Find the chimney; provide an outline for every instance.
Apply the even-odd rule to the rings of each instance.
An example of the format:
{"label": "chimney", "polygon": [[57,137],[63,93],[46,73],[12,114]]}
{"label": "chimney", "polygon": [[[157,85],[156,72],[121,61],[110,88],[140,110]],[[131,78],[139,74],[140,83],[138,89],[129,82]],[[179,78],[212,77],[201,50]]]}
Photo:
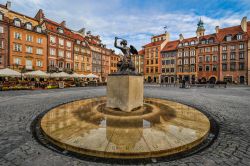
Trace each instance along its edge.
{"label": "chimney", "polygon": [[241,23],[241,27],[244,32],[247,32],[247,17],[246,16],[242,18]]}
{"label": "chimney", "polygon": [[6,7],[9,11],[11,7],[11,2],[9,1],[7,1],[6,6]]}
{"label": "chimney", "polygon": [[166,39],[165,39],[168,43],[170,39],[170,34],[167,32],[165,33]]}
{"label": "chimney", "polygon": [[219,26],[216,26],[215,29],[216,34],[219,33]]}
{"label": "chimney", "polygon": [[61,24],[62,27],[66,27],[66,21],[62,21]]}
{"label": "chimney", "polygon": [[85,35],[85,28],[81,28],[78,32],[82,34],[84,37]]}
{"label": "chimney", "polygon": [[182,34],[179,34],[179,39],[181,42],[184,38]]}
{"label": "chimney", "polygon": [[39,22],[43,22],[42,21],[44,18],[45,17],[42,9],[39,9],[39,10],[36,15],[35,17]]}

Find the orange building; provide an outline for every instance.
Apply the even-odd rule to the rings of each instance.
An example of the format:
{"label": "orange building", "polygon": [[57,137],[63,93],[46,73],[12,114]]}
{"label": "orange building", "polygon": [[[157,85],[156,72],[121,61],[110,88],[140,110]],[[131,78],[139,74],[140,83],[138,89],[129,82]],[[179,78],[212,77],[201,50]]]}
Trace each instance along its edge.
{"label": "orange building", "polygon": [[113,50],[110,58],[110,72],[108,73],[114,73],[118,71],[117,64],[121,59],[120,55],[115,54],[115,53]]}
{"label": "orange building", "polygon": [[41,70],[46,71],[47,67],[47,37],[39,23],[36,19],[24,15],[10,10],[10,6],[11,6],[10,2],[7,2],[6,8],[1,8],[1,12],[7,17],[9,18],[9,60],[8,65],[11,68],[18,70]]}
{"label": "orange building", "polygon": [[151,37],[151,43],[144,45],[143,48],[145,49],[144,64],[144,77],[147,82],[153,82],[158,83],[160,82],[161,66],[161,58],[160,53],[163,48],[165,45],[169,40],[169,33],[165,32],[167,33]]}
{"label": "orange building", "polygon": [[143,74],[144,70],[144,58],[145,50],[143,49],[139,51],[138,54],[139,55],[132,55],[132,61],[134,62],[135,68],[138,73]]}

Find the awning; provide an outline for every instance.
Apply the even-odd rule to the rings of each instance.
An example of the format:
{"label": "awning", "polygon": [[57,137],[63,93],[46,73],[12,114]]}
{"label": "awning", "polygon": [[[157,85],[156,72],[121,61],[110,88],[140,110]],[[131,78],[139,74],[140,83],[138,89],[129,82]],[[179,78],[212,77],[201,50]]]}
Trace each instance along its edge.
{"label": "awning", "polygon": [[21,73],[11,69],[7,68],[3,69],[0,69],[0,76],[3,77],[21,77]]}
{"label": "awning", "polygon": [[38,71],[33,71],[25,73],[24,74],[25,76],[32,77],[44,77],[42,78],[47,77],[48,77],[48,74],[40,70],[36,70]]}
{"label": "awning", "polygon": [[90,78],[100,78],[98,76],[91,73],[92,74],[89,74],[85,77]]}

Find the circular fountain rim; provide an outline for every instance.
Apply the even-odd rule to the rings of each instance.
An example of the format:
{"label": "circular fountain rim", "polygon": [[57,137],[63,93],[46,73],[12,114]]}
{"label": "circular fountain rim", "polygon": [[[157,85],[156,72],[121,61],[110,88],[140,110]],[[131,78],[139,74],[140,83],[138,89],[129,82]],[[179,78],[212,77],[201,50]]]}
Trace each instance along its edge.
{"label": "circular fountain rim", "polygon": [[53,151],[67,156],[75,157],[82,160],[100,162],[100,163],[129,164],[134,163],[132,164],[139,163],[151,163],[156,161],[152,161],[152,157],[153,158],[158,162],[163,162],[175,160],[182,158],[183,158],[196,154],[204,150],[212,145],[213,143],[217,138],[219,131],[219,126],[217,122],[212,116],[211,114],[210,114],[202,108],[198,106],[195,106],[191,104],[180,101],[179,101],[163,98],[146,97],[144,98],[153,99],[157,99],[169,101],[174,102],[188,106],[193,108],[205,115],[209,121],[210,125],[210,129],[208,133],[207,132],[207,137],[199,144],[185,151],[165,156],[161,156],[142,158],[119,158],[94,156],[86,154],[80,154],[76,152],[68,150],[66,150],[55,144],[50,141],[46,140],[46,136],[42,131],[41,125],[40,123],[42,119],[46,114],[47,113],[57,107],[78,101],[91,99],[96,98],[100,98],[105,97],[107,96],[98,96],[100,97],[95,97],[83,98],[76,100],[71,101],[62,103],[42,112],[33,120],[30,126],[33,135],[37,142],[43,146],[48,148]]}

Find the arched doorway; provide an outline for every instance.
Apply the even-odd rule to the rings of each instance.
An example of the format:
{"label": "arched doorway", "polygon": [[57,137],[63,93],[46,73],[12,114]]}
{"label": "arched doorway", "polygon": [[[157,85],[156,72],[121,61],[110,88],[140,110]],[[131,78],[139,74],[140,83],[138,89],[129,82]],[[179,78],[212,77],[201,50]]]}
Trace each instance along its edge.
{"label": "arched doorway", "polygon": [[240,84],[244,84],[245,82],[245,77],[244,76],[240,76]]}
{"label": "arched doorway", "polygon": [[148,82],[150,83],[152,80],[151,76],[148,76]]}
{"label": "arched doorway", "polygon": [[168,77],[165,77],[164,80],[165,83],[168,83],[169,79]]}
{"label": "arched doorway", "polygon": [[214,77],[210,77],[209,82],[211,84],[215,84],[216,82],[216,78]]}

